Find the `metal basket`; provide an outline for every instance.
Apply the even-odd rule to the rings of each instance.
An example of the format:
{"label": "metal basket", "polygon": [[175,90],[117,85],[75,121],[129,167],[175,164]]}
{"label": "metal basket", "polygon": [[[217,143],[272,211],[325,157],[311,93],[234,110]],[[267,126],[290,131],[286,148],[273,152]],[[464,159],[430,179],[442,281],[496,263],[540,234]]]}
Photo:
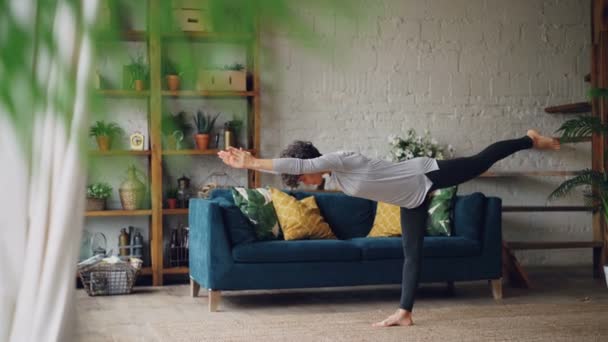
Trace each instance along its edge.
{"label": "metal basket", "polygon": [[78,272],[84,288],[89,296],[126,294],[131,293],[140,269],[135,267],[127,262],[109,263],[101,262],[99,263],[81,268]]}

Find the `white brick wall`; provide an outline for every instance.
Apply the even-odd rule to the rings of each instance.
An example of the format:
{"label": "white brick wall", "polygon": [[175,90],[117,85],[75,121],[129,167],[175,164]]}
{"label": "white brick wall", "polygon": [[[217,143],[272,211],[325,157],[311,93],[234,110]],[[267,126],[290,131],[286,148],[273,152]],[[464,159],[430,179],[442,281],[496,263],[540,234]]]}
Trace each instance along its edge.
{"label": "white brick wall", "polygon": [[[584,100],[587,87],[583,80],[590,66],[590,23],[588,1],[574,0],[355,0],[361,6],[366,6],[366,16],[350,26],[345,25],[345,20],[333,14],[304,12],[305,22],[323,37],[324,48],[319,56],[291,41],[298,32],[283,32],[265,36],[263,84],[262,157],[274,157],[293,139],[307,139],[313,141],[323,153],[343,149],[356,150],[373,157],[385,157],[387,153],[386,137],[413,128],[420,132],[427,128],[439,142],[455,145],[458,157],[473,154],[496,140],[522,136],[529,127],[550,134],[571,116],[545,114],[544,106]],[[504,213],[503,218],[504,237],[511,240],[587,240],[591,238],[591,215],[584,213]],[[564,178],[531,177],[503,179],[479,179],[461,185],[459,194],[477,191],[502,198],[505,205],[582,204],[582,199],[575,196],[557,203],[546,203],[546,197]],[[497,163],[492,170],[577,170],[590,166],[590,144],[567,145],[559,152],[522,151]],[[591,252],[587,250],[517,252],[523,264],[591,263]],[[264,176],[264,184],[280,185],[278,177]],[[378,11],[371,10],[371,4],[378,4]]]}

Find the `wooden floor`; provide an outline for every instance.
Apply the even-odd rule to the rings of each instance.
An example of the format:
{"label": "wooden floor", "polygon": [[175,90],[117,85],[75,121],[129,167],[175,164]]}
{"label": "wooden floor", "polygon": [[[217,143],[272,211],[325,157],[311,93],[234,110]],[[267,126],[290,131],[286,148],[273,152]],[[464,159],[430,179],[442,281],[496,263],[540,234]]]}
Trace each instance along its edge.
{"label": "wooden floor", "polygon": [[608,290],[603,279],[592,279],[589,265],[575,268],[528,268],[534,288],[529,290],[512,289],[505,285],[503,301],[495,302],[492,298],[490,289],[486,282],[456,283],[456,295],[450,296],[442,284],[423,284],[419,291],[414,312],[415,326],[406,328],[371,328],[371,323],[384,318],[395,310],[399,299],[399,286],[270,291],[224,292],[220,312],[208,313],[207,297],[190,298],[188,285],[175,285],[158,288],[138,287],[135,294],[125,296],[103,297],[88,297],[83,290],[78,290],[76,340],[83,341],[412,341],[608,341]]}

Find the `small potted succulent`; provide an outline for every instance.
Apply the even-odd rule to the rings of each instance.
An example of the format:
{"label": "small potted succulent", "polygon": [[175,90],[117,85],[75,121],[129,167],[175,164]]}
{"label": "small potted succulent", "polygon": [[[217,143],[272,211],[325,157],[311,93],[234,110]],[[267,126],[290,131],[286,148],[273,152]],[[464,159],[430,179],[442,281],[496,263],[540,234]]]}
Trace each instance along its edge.
{"label": "small potted succulent", "polygon": [[173,91],[178,91],[180,88],[180,78],[182,74],[174,63],[167,59],[163,65],[163,73],[165,76],[167,87],[168,90]]}
{"label": "small potted succulent", "polygon": [[200,109],[194,117],[194,121],[197,132],[195,136],[196,145],[199,150],[208,150],[210,134],[214,126],[215,122],[220,114],[219,112],[213,119],[210,115],[205,115]]}
{"label": "small potted succulent", "polygon": [[117,124],[113,122],[107,123],[103,121],[98,121],[90,127],[89,134],[91,137],[95,137],[100,151],[105,152],[110,150],[114,139],[120,137],[124,131]]}
{"label": "small potted succulent", "polygon": [[86,211],[100,211],[106,209],[106,200],[111,196],[113,188],[109,184],[102,182],[97,182],[99,183],[94,183],[87,186],[87,196]]}
{"label": "small potted succulent", "polygon": [[173,188],[169,188],[166,192],[166,196],[167,208],[170,209],[176,209],[177,207],[177,198],[178,190],[179,189],[171,187]]}
{"label": "small potted succulent", "polygon": [[144,63],[144,59],[141,55],[136,58],[131,57],[131,63],[125,66],[125,69],[129,78],[128,79],[128,85],[129,89],[133,89],[137,91],[143,91],[149,76],[149,71],[148,66]]}

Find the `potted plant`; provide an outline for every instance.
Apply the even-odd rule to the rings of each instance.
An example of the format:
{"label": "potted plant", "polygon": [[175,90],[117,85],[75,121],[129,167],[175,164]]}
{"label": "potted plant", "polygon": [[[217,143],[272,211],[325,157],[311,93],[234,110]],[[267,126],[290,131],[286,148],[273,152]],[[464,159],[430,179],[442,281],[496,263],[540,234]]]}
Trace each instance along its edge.
{"label": "potted plant", "polygon": [[198,149],[203,150],[207,150],[209,145],[209,136],[220,113],[219,113],[214,117],[212,119],[210,115],[206,115],[201,111],[199,110],[194,118],[195,126],[197,130],[195,137],[196,144]]}
{"label": "potted plant", "polygon": [[166,194],[167,208],[170,209],[176,209],[177,207],[177,197],[178,189],[172,187],[167,190]]}
{"label": "potted plant", "polygon": [[123,134],[123,130],[114,122],[107,123],[103,121],[98,121],[90,127],[89,135],[96,138],[99,150],[103,152],[109,151],[112,145],[113,140]]}
{"label": "potted plant", "polygon": [[144,86],[148,79],[149,73],[148,66],[144,63],[144,59],[142,55],[141,55],[136,58],[131,57],[131,63],[125,66],[128,76],[128,81],[129,89],[135,89],[136,91],[140,91],[144,90]]}
{"label": "potted plant", "polygon": [[171,150],[177,150],[182,148],[183,137],[190,136],[192,129],[192,125],[188,121],[186,111],[180,111],[178,114],[174,115],[167,113],[162,117],[161,128],[165,143],[165,148]]}
{"label": "potted plant", "polygon": [[106,201],[111,195],[113,189],[109,184],[102,182],[97,182],[99,183],[94,183],[87,186],[87,196],[86,211],[98,211],[106,209]]}
{"label": "potted plant", "polygon": [[182,74],[174,63],[167,59],[163,65],[163,73],[165,76],[167,87],[168,90],[172,91],[176,91],[180,89],[180,78]]}

